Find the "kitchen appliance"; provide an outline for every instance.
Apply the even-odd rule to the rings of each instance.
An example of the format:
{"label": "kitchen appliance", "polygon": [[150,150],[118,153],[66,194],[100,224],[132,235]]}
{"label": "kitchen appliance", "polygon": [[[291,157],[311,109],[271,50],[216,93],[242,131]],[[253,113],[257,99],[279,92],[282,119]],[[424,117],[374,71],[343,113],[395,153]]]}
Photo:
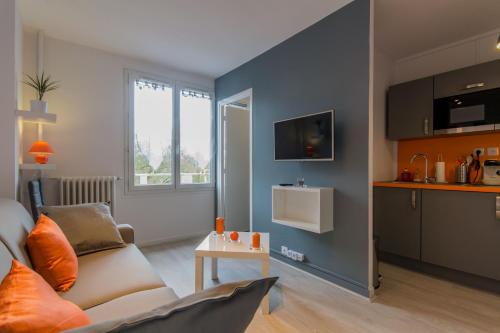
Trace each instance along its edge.
{"label": "kitchen appliance", "polygon": [[406,167],[401,173],[399,179],[401,181],[405,182],[409,182],[413,181],[413,178],[411,173]]}
{"label": "kitchen appliance", "polygon": [[468,166],[466,161],[460,161],[457,167],[456,168],[456,183],[461,184],[466,184],[468,181]]}
{"label": "kitchen appliance", "polygon": [[468,89],[482,87],[480,82],[464,87],[464,94],[440,98],[434,100],[434,118],[433,127],[435,135],[444,134],[452,134],[470,132],[496,130],[500,130],[500,112],[497,111],[500,109],[500,88],[479,91],[477,92],[467,93]]}
{"label": "kitchen appliance", "polygon": [[274,152],[275,160],[316,161],[334,161],[334,110],[330,110],[323,112],[309,115],[280,121],[274,123]]}
{"label": "kitchen appliance", "polygon": [[483,184],[490,185],[500,185],[500,160],[486,160],[484,161],[483,174],[483,181],[482,179]]}

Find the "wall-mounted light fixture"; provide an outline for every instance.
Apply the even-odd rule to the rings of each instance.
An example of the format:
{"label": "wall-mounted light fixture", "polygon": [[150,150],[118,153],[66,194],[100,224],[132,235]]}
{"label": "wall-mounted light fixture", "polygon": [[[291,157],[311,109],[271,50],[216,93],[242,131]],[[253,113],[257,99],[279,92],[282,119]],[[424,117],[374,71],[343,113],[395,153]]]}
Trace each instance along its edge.
{"label": "wall-mounted light fixture", "polygon": [[35,160],[37,164],[46,164],[48,161],[48,157],[54,153],[54,152],[48,143],[44,141],[35,141],[28,152],[33,155],[35,156]]}
{"label": "wall-mounted light fixture", "polygon": [[496,48],[500,50],[500,36],[499,34],[497,41]]}

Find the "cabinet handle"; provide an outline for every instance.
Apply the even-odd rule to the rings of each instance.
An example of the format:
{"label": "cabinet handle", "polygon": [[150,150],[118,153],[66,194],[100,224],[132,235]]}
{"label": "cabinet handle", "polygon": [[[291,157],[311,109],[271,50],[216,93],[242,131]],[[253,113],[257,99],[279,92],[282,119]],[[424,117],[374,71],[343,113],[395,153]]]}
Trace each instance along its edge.
{"label": "cabinet handle", "polygon": [[426,116],[424,119],[424,135],[429,135],[429,120]]}
{"label": "cabinet handle", "polygon": [[496,220],[500,220],[500,197],[498,194],[496,197]]}
{"label": "cabinet handle", "polygon": [[483,82],[479,82],[475,83],[468,84],[464,87],[464,91],[465,90],[476,88],[483,87],[485,86],[485,83]]}
{"label": "cabinet handle", "polygon": [[[412,190],[411,195],[411,207],[414,209],[416,209],[416,191],[414,190]],[[497,206],[499,203],[500,197],[497,197]],[[497,211],[497,217],[500,212]]]}

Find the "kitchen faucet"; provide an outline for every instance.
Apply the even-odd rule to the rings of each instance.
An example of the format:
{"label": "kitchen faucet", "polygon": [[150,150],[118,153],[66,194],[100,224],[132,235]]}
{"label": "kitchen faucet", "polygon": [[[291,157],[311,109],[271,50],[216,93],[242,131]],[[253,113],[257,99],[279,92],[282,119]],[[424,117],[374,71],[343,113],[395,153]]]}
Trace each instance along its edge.
{"label": "kitchen faucet", "polygon": [[426,154],[421,153],[417,153],[413,155],[410,160],[410,164],[413,164],[416,159],[419,158],[423,158],[425,161],[425,174],[424,183],[432,183],[433,181],[433,179],[428,176],[428,158]]}

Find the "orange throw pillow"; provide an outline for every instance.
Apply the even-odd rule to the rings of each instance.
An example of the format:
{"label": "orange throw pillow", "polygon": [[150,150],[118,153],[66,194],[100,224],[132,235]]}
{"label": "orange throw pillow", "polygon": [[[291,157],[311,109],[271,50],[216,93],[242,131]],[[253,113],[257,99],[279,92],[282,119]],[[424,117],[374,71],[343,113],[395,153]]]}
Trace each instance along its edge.
{"label": "orange throw pillow", "polygon": [[74,250],[58,225],[53,220],[42,214],[39,218],[34,228],[27,238],[27,245],[34,269],[57,291],[68,291],[76,281],[78,272],[78,262]]}
{"label": "orange throw pillow", "polygon": [[53,333],[88,325],[91,323],[85,312],[81,310],[78,306],[61,298],[41,276],[16,260],[13,260],[10,272],[6,276],[0,285],[0,332],[5,333]]}

